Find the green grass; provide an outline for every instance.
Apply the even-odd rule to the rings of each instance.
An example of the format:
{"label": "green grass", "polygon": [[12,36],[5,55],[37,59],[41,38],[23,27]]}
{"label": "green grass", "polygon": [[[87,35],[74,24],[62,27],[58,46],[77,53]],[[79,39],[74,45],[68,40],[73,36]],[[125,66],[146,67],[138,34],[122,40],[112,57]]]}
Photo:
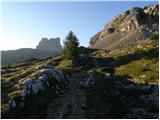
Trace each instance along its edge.
{"label": "green grass", "polygon": [[144,59],[132,61],[129,63],[116,68],[116,75],[126,75],[132,77],[133,79],[137,79],[139,83],[158,83],[158,78],[159,74],[158,67],[158,58],[155,58],[151,60]]}

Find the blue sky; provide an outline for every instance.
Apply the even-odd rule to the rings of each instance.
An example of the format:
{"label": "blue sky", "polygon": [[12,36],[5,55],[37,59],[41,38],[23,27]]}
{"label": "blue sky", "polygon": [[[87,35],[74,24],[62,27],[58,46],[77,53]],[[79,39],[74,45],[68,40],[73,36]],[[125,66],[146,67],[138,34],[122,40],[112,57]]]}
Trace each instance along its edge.
{"label": "blue sky", "polygon": [[61,38],[61,44],[68,32],[71,30],[76,34],[79,39],[80,45],[84,46],[88,46],[90,38],[95,34],[103,29],[106,23],[114,17],[123,12],[135,6],[139,7],[143,7],[147,5],[159,3],[154,1],[150,2],[143,1],[139,2],[138,1],[118,2],[113,2],[109,1],[103,2],[53,2],[33,2],[4,2],[2,5],[2,33],[1,50],[6,50],[24,48],[35,48],[39,41],[44,37],[50,38],[59,37]]}

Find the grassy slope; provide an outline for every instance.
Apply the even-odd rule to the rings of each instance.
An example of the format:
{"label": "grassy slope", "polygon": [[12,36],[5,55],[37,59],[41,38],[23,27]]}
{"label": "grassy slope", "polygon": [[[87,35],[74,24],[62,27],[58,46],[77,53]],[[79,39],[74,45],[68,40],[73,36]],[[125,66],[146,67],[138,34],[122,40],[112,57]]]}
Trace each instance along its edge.
{"label": "grassy slope", "polygon": [[[11,112],[7,103],[9,99],[14,97],[17,94],[21,92],[21,89],[15,87],[13,86],[22,82],[37,72],[37,68],[40,64],[41,65],[49,63],[53,65],[54,66],[58,65],[61,60],[61,57],[50,57],[52,58],[36,59],[32,59],[20,62],[7,66],[2,66],[2,73],[1,77],[2,85],[2,100],[1,107],[2,113],[9,113]],[[25,110],[21,113],[20,112],[18,116],[22,118],[24,113],[26,116],[26,118],[44,118],[45,110],[45,109],[47,106],[46,102],[47,103],[49,103],[55,96],[51,94],[53,92],[51,91],[49,92],[45,92],[38,94],[39,95],[34,98],[34,101],[31,101],[30,104],[31,104],[33,109],[36,109],[40,112],[37,114],[41,115],[40,114],[43,116],[34,116],[30,115],[33,113],[34,115],[36,114],[36,110],[29,113],[25,112]],[[3,85],[3,81],[6,81],[4,80],[9,80],[14,84],[11,86],[7,87]],[[5,69],[7,69],[7,72],[3,73],[4,68]],[[13,118],[13,116],[9,116],[7,117]],[[10,115],[12,115],[13,114],[8,114]],[[32,105],[36,104],[35,105],[35,106]],[[7,115],[7,114],[5,115],[6,117]],[[40,101],[38,100],[41,99]],[[22,116],[20,115],[21,114],[22,114]],[[38,106],[40,107],[37,107]]]}
{"label": "grassy slope", "polygon": [[[151,41],[146,41],[136,44],[130,48],[126,48],[118,50],[110,51],[98,50],[94,52],[93,51],[90,55],[98,59],[99,60],[98,65],[99,63],[98,67],[89,70],[89,73],[92,73],[93,76],[99,76],[97,84],[93,86],[86,89],[87,101],[89,109],[88,110],[88,118],[122,118],[127,109],[125,106],[134,104],[138,107],[150,109],[153,111],[158,111],[158,107],[151,106],[145,103],[138,98],[143,94],[147,94],[152,91],[144,91],[137,89],[136,89],[129,91],[121,91],[119,95],[115,95],[112,93],[116,93],[116,88],[114,88],[116,85],[110,81],[104,80],[104,76],[106,72],[110,72],[112,70],[108,70],[106,69],[110,68],[115,70],[114,76],[114,79],[119,81],[123,85],[132,84],[138,86],[142,86],[145,84],[153,84],[156,86],[159,82],[158,78],[159,74],[158,65],[159,58],[158,57],[158,40],[153,40]],[[121,100],[122,96],[123,96],[129,99],[128,101],[127,99]],[[107,61],[107,59],[111,59],[112,57],[112,61]]]}
{"label": "grassy slope", "polygon": [[[21,62],[8,66],[8,72],[7,72],[1,76],[1,80],[11,80],[15,84],[19,83],[26,79],[36,72],[36,67],[40,65],[48,63],[52,64],[55,68],[68,71],[70,69],[78,70],[76,72],[85,72],[94,76],[98,79],[102,79],[102,81],[102,82],[95,84],[98,85],[87,89],[86,92],[88,99],[87,101],[89,106],[88,115],[89,118],[104,118],[108,117],[113,118],[116,116],[118,117],[117,112],[111,108],[120,107],[119,104],[117,106],[117,99],[112,96],[112,100],[108,100],[102,99],[104,89],[109,93],[110,89],[112,85],[111,83],[105,83],[103,80],[103,75],[111,70],[115,70],[115,76],[119,76],[122,80],[126,78],[123,76],[127,76],[128,80],[124,80],[124,84],[131,82],[137,83],[141,83],[158,84],[158,55],[155,53],[157,48],[158,42],[156,39],[151,41],[146,41],[133,46],[132,47],[119,50],[110,51],[98,50],[85,49],[81,49],[81,54],[84,54],[95,60],[97,63],[90,61],[90,60],[78,63],[77,67],[70,65],[68,61],[64,60],[59,56],[59,57],[31,60]],[[7,88],[2,85],[2,98],[4,101],[2,104],[2,112],[7,111],[9,107],[7,105],[7,100],[15,94],[16,94],[21,90],[11,87]],[[38,95],[42,98],[43,103],[48,103],[52,96],[48,93]],[[107,104],[113,100],[114,105]],[[40,109],[47,107],[42,105]],[[36,99],[32,102],[36,103]],[[111,111],[107,111],[109,107]],[[114,114],[110,114],[113,110]],[[1,68],[3,69],[6,67],[4,66]],[[49,100],[45,99],[48,97]]]}
{"label": "grassy slope", "polygon": [[[105,59],[112,58],[113,60],[113,61],[105,65],[107,66],[108,64],[114,68],[116,69],[116,75],[125,75],[130,77],[135,81],[133,82],[146,83],[144,82],[151,83],[158,83],[158,64],[159,59],[158,57],[158,53],[154,53],[159,50],[156,48],[158,44],[158,42],[157,40],[154,40],[150,41],[145,41],[137,44],[129,48],[120,49],[112,51],[111,52],[107,51],[99,50],[92,53],[91,55],[94,57]],[[104,67],[105,67],[104,63],[103,66]]]}

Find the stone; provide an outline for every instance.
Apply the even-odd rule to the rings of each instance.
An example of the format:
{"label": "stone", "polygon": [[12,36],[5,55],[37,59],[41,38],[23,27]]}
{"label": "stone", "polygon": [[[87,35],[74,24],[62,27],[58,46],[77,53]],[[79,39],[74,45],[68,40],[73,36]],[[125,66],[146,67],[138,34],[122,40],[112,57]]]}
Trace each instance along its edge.
{"label": "stone", "polygon": [[26,80],[22,82],[22,85],[26,87],[33,82],[33,80],[29,78],[29,79]]}
{"label": "stone", "polygon": [[15,100],[11,99],[8,101],[8,103],[11,108],[15,108],[16,107],[16,103]]}
{"label": "stone", "polygon": [[29,92],[27,89],[24,89],[21,94],[23,100],[25,100],[26,96],[30,93]]}
{"label": "stone", "polygon": [[35,83],[33,83],[32,86],[32,90],[34,94],[37,94],[39,92],[39,88],[37,84]]}
{"label": "stone", "polygon": [[140,86],[139,89],[145,91],[149,90],[151,87],[150,85],[142,85],[144,86]]}
{"label": "stone", "polygon": [[37,81],[36,83],[40,90],[44,91],[45,89],[42,82],[41,81]]}
{"label": "stone", "polygon": [[[32,95],[37,95],[40,91],[44,91],[47,90],[45,89],[49,87],[54,90],[52,91],[59,95],[64,93],[64,89],[70,84],[65,85],[65,82],[68,81],[69,81],[65,75],[64,75],[62,71],[53,69],[46,67],[46,69],[42,68],[44,69],[37,70],[37,72],[31,76],[32,77],[25,80],[19,84],[16,85],[20,86],[21,91],[16,94],[14,98],[8,101],[8,103],[11,107],[12,108],[16,108],[16,103],[18,107],[23,107],[26,105],[24,104],[27,97],[27,96]],[[56,80],[56,82],[53,82],[55,84],[52,84],[52,82],[54,80]],[[22,106],[19,104],[23,103]],[[53,88],[56,87],[56,89]]]}
{"label": "stone", "polygon": [[50,86],[49,82],[47,81],[48,88]]}
{"label": "stone", "polygon": [[105,73],[105,79],[110,80],[111,80],[111,73]]}
{"label": "stone", "polygon": [[50,64],[43,64],[45,65],[41,65],[36,68],[38,69],[53,69],[53,66]]}
{"label": "stone", "polygon": [[40,81],[45,81],[49,78],[45,75],[41,76],[37,79]]}
{"label": "stone", "polygon": [[81,107],[81,108],[85,110],[87,107],[87,106],[84,102]]}
{"label": "stone", "polygon": [[83,87],[87,87],[91,85],[94,85],[95,83],[95,79],[92,77],[88,77],[90,78],[87,78],[83,80],[80,81],[80,86]]}
{"label": "stone", "polygon": [[122,87],[124,89],[131,90],[135,89],[135,86],[132,84],[128,84],[130,85],[126,85]]}

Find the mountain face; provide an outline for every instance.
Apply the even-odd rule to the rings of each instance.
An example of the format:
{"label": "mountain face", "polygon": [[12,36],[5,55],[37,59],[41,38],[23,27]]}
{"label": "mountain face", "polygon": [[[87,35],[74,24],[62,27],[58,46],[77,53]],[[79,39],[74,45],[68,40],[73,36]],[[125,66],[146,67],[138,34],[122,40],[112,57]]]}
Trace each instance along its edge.
{"label": "mountain face", "polygon": [[[21,61],[14,64],[11,64],[1,67],[1,117],[4,119],[158,119],[159,117],[159,40],[158,35],[154,37],[150,34],[158,32],[158,5],[154,5],[143,8],[145,9],[138,8],[134,8],[118,16],[114,20],[107,24],[103,31],[99,32],[91,39],[90,43],[92,48],[100,48],[98,49],[93,49],[82,47],[78,47],[79,54],[77,59],[71,60],[64,59],[62,55],[43,58],[40,57],[49,56],[55,52],[61,50],[59,39],[57,38],[53,41],[52,39],[42,38],[38,46],[34,49],[25,48],[17,50],[2,52],[2,61],[6,56],[7,60],[14,60],[10,62]],[[20,61],[28,58],[32,58],[38,57],[40,58]],[[111,50],[114,48],[121,48],[119,49]],[[155,36],[159,34],[151,34]],[[102,50],[104,49],[111,49],[109,50]]]}
{"label": "mountain face", "polygon": [[150,39],[152,33],[160,31],[159,30],[159,5],[152,5],[142,8],[135,7],[115,17],[114,19],[107,23],[103,30],[92,37],[90,41],[90,48],[102,49],[111,50],[115,49],[120,48],[128,47],[136,42],[141,40],[145,40]]}
{"label": "mountain face", "polygon": [[60,44],[60,38],[50,38],[49,40],[46,38],[42,38],[42,39],[39,43],[36,48],[37,50],[50,51],[55,51],[60,52],[62,50],[62,46]]}
{"label": "mountain face", "polygon": [[52,38],[48,40],[47,38],[42,38],[42,39],[39,43],[39,44],[36,48],[36,49],[27,48],[23,48],[16,50],[1,51],[1,64],[4,65],[14,63],[20,61],[26,60],[32,58],[37,58],[48,57],[53,56],[59,54],[62,48],[61,44],[60,43],[60,39],[58,38]]}

